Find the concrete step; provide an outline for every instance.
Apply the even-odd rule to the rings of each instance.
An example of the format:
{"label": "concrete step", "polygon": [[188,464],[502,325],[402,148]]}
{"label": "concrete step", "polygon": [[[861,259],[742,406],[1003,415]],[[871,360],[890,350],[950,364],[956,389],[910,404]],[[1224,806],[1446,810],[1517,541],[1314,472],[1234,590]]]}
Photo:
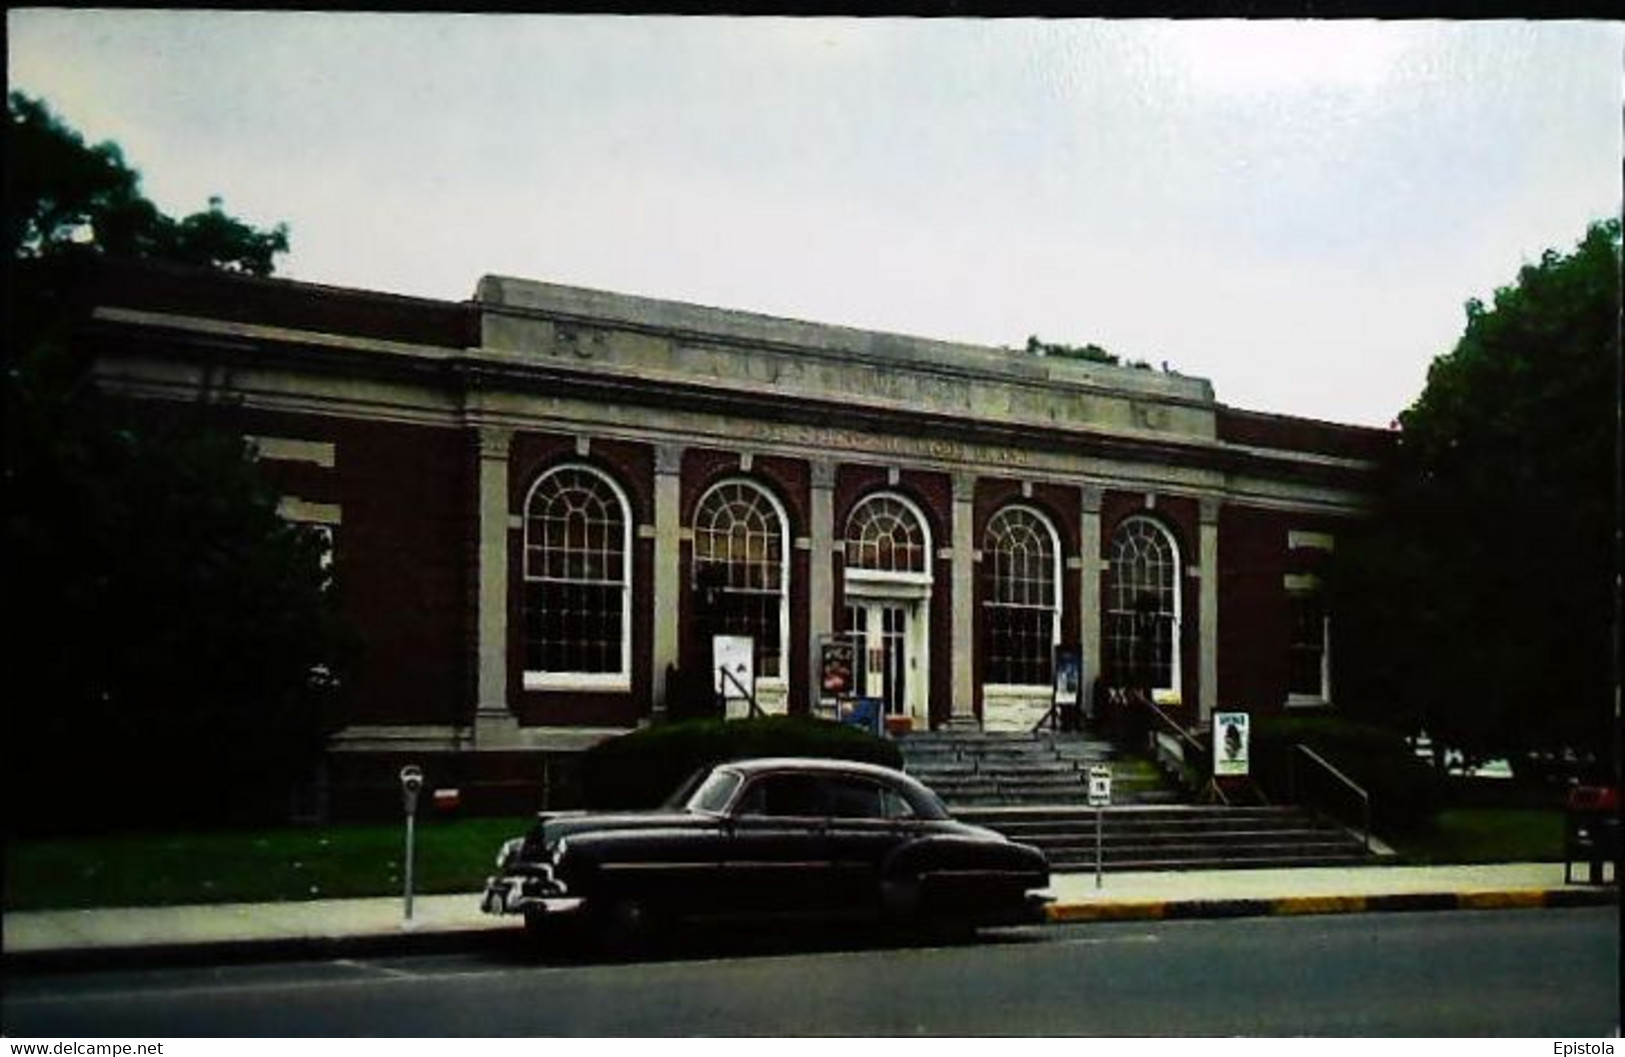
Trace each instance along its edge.
{"label": "concrete step", "polygon": [[1178,798],[1159,771],[1140,759],[1121,756],[1116,746],[1103,739],[1079,734],[936,731],[908,733],[897,740],[904,757],[904,769],[933,789],[952,807],[1017,807],[1037,805],[1084,805],[1087,800],[1087,769],[1102,763],[1113,768],[1114,794],[1120,802],[1167,802]]}
{"label": "concrete step", "polygon": [[1072,807],[966,807],[956,813],[961,819],[1000,831],[1012,839],[1038,846],[1049,856],[1053,870],[1094,868],[1097,844],[1107,870],[1140,870],[1322,865],[1368,861],[1370,854],[1357,839],[1339,827],[1321,822],[1297,808],[1272,806],[1246,807],[1179,805],[1175,806],[1113,806],[1097,811]]}
{"label": "concrete step", "polygon": [[[1231,855],[1212,859],[1175,859],[1159,858],[1108,860],[1102,866],[1103,872],[1110,873],[1236,869],[1269,869],[1364,865],[1370,858],[1362,853],[1332,855],[1266,856]],[[1084,859],[1068,860],[1051,860],[1051,870],[1058,872],[1092,872],[1096,867],[1094,858],[1090,856]]]}

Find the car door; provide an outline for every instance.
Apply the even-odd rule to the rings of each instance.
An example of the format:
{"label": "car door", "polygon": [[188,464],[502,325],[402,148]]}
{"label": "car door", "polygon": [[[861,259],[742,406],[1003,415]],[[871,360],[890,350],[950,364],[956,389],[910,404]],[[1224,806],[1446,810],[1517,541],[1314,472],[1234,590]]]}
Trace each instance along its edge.
{"label": "car door", "polygon": [[860,915],[879,910],[878,897],[882,868],[894,849],[915,836],[919,824],[906,800],[884,784],[860,775],[831,779],[828,791],[831,807],[831,819],[826,841],[831,862],[828,893],[835,909]]}
{"label": "car door", "polygon": [[828,798],[820,775],[790,772],[772,772],[753,776],[740,795],[732,814],[722,868],[723,884],[736,912],[802,912],[817,909],[827,901],[829,862],[827,851]]}

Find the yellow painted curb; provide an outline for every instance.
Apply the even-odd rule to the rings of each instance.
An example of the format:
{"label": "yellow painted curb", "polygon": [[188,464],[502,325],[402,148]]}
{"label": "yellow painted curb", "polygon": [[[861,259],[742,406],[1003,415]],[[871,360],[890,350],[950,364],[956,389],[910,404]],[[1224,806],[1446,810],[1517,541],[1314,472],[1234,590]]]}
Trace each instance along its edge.
{"label": "yellow painted curb", "polygon": [[1300,897],[1283,897],[1271,901],[1272,915],[1304,915],[1354,913],[1361,912],[1367,909],[1367,902],[1365,896],[1304,896]]}
{"label": "yellow painted curb", "polygon": [[1137,902],[1114,902],[1055,904],[1046,908],[1049,921],[1056,923],[1094,921],[1160,919],[1164,917],[1167,904],[1163,901],[1141,901]]}
{"label": "yellow painted curb", "polygon": [[1542,907],[1546,905],[1546,894],[1544,889],[1529,889],[1523,890],[1488,891],[1484,892],[1463,892],[1458,895],[1458,901],[1461,909],[1489,909]]}

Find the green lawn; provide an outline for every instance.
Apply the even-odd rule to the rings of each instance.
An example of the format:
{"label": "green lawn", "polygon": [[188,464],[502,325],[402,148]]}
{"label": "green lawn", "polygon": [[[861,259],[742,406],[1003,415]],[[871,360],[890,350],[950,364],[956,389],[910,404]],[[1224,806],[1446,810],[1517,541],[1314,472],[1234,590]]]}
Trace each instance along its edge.
{"label": "green lawn", "polygon": [[[5,849],[5,910],[294,900],[399,894],[403,887],[404,828],[400,825],[348,825],[198,833],[164,833],[13,842]],[[1463,808],[1441,811],[1430,829],[1388,840],[1407,861],[1419,863],[1471,863],[1563,860],[1563,812],[1556,808]],[[525,831],[527,818],[428,820],[419,829],[415,890],[421,893],[476,891],[490,871],[500,842]]]}
{"label": "green lawn", "polygon": [[1564,811],[1559,808],[1457,808],[1442,811],[1436,816],[1431,827],[1413,834],[1397,834],[1386,839],[1408,861],[1425,864],[1461,864],[1507,862],[1561,862],[1564,856]]}
{"label": "green lawn", "polygon": [[[398,894],[403,890],[404,823],[389,825],[341,825],[240,831],[160,833],[9,842],[4,867],[4,907],[11,910],[256,901],[281,901]],[[428,820],[418,826],[415,890],[422,893],[476,891],[490,872],[499,843],[526,830],[527,818]]]}

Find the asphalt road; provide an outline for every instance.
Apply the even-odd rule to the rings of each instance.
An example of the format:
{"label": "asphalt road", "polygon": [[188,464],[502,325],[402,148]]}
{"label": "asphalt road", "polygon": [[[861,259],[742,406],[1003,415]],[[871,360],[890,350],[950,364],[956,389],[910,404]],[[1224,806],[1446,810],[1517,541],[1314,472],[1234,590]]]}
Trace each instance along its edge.
{"label": "asphalt road", "polygon": [[364,1036],[1121,1035],[1545,1036],[1581,1039],[1618,1033],[1619,914],[1616,907],[1557,910],[1347,915],[1053,926],[991,931],[974,942],[943,946],[876,943],[838,934],[712,939],[619,965],[510,947],[464,954],[142,971],[58,973],[6,979],[1,1030],[12,1037]]}

